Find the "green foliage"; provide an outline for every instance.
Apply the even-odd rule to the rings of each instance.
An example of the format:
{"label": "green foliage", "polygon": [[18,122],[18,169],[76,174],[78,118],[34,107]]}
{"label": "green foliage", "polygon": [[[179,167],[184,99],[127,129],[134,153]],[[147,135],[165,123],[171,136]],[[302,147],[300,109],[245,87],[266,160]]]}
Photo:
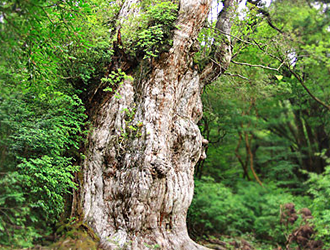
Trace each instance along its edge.
{"label": "green foliage", "polygon": [[76,166],[72,166],[71,159],[64,157],[52,157],[45,155],[40,158],[26,160],[25,158],[17,167],[24,180],[24,184],[31,195],[32,208],[41,208],[45,213],[46,220],[50,218],[54,220],[63,211],[64,201],[64,194],[71,193],[70,189],[75,188],[75,184],[72,180],[72,173],[80,169]]}
{"label": "green foliage", "polygon": [[[125,72],[124,72],[120,69],[118,69],[118,72],[116,72],[112,71],[110,75],[109,73],[109,76],[105,78],[102,78],[101,81],[102,83],[106,83],[106,87],[102,90],[108,92],[112,92],[116,89],[122,84],[124,79],[128,79],[132,81],[134,80],[131,76],[127,76]],[[116,90],[116,96],[120,97],[119,93]]]}
{"label": "green foliage", "polygon": [[283,189],[278,188],[273,184],[269,184],[262,187],[256,183],[248,182],[239,182],[234,189],[227,187],[220,183],[216,183],[211,177],[205,177],[200,180],[196,180],[195,197],[189,210],[188,215],[191,231],[200,234],[206,233],[207,234],[217,233],[234,236],[241,236],[245,234],[254,232],[254,237],[258,240],[267,243],[275,242],[279,244],[285,244],[286,240],[285,236],[292,232],[294,226],[286,228],[280,223],[280,213],[281,205],[291,202],[295,203],[297,209],[303,208],[310,204],[310,200],[306,197],[294,196]]}
{"label": "green foliage", "polygon": [[[312,208],[317,236],[330,245],[330,211],[327,202],[330,198],[330,167],[324,168],[329,163],[329,113],[308,96],[293,71],[301,78],[312,93],[324,100],[329,100],[329,78],[330,62],[328,52],[330,47],[329,12],[320,2],[320,8],[310,7],[307,1],[298,0],[293,2],[275,1],[268,10],[272,21],[282,32],[274,30],[253,4],[248,3],[246,14],[236,19],[232,31],[232,41],[234,60],[255,65],[249,68],[233,63],[228,70],[231,75],[244,76],[239,78],[224,75],[221,80],[206,89],[204,97],[205,111],[201,126],[203,134],[210,142],[204,168],[199,174],[202,178],[196,181],[196,195],[189,212],[190,227],[200,233],[216,233],[247,236],[264,244],[274,242],[283,244],[295,225],[285,228],[279,223],[280,205],[289,202],[295,203],[297,208],[308,207]],[[117,26],[121,26],[123,49],[138,59],[149,59],[157,57],[170,47],[178,11],[177,1],[143,0],[135,8],[139,14],[115,23],[122,1],[67,1],[39,0],[13,1],[0,2],[0,89],[0,246],[11,248],[32,246],[35,240],[50,232],[65,207],[65,198],[75,187],[72,176],[79,169],[77,161],[81,157],[78,151],[83,135],[85,112],[78,94],[86,95],[86,89],[101,82],[105,87],[102,91],[109,91],[120,97],[115,91],[127,76],[123,71],[112,71],[108,77],[102,78],[114,52],[111,48]],[[225,36],[214,32],[215,22],[205,26],[199,36],[202,47],[196,54],[195,61],[202,69],[212,56],[215,47],[227,40]],[[135,119],[135,107],[125,109],[125,124],[117,143],[123,143],[140,136],[143,124]],[[264,183],[265,188],[245,180],[253,177],[250,165],[245,175],[237,156],[248,160],[246,134],[252,150],[255,170]],[[302,184],[308,174],[309,192],[314,202],[302,196],[307,188]],[[300,169],[308,170],[305,175],[301,174]],[[269,245],[263,245],[259,249],[268,249]]]}
{"label": "green foliage", "polygon": [[144,57],[145,58],[157,57],[157,54],[160,52],[156,49],[158,45],[159,46],[163,44],[164,34],[162,29],[162,25],[158,25],[150,27],[148,29],[141,31],[138,35],[138,39],[137,46],[138,48],[142,48],[143,50],[146,54]]}
{"label": "green foliage", "polygon": [[[245,66],[237,64],[231,64],[227,72],[235,77],[224,75],[212,87],[207,87],[203,97],[204,105],[204,117],[201,123],[201,128],[204,136],[211,142],[208,151],[209,158],[205,162],[203,172],[211,175],[217,180],[221,179],[225,182],[232,182],[231,178],[236,178],[233,172],[248,178],[252,178],[250,167],[247,177],[244,172],[237,156],[239,154],[245,163],[248,156],[244,139],[247,133],[253,155],[254,167],[261,179],[269,179],[274,181],[282,187],[289,187],[296,192],[304,192],[306,188],[301,185],[301,179],[307,180],[298,170],[303,169],[320,173],[324,170],[325,161],[316,156],[316,152],[329,149],[329,113],[321,106],[312,100],[295,76],[289,69],[301,76],[306,86],[318,97],[325,101],[329,99],[329,70],[327,57],[325,51],[329,46],[329,31],[325,32],[329,17],[328,13],[310,6],[304,1],[296,1],[289,7],[281,1],[273,3],[269,8],[263,10],[270,13],[274,26],[283,27],[283,33],[280,33],[269,25],[268,21],[262,18],[254,4],[247,4],[247,13],[235,20],[232,30],[232,38],[234,61],[245,63],[252,66]],[[217,39],[213,40],[214,32],[213,22],[201,32],[200,37],[202,48],[197,54],[202,58],[212,56],[212,44],[217,43]]]}
{"label": "green foliage", "polygon": [[27,88],[24,94],[11,94],[3,95],[0,103],[1,125],[0,141],[1,153],[0,206],[0,245],[16,245],[26,247],[31,246],[33,239],[47,232],[50,224],[55,222],[58,217],[63,211],[65,194],[70,194],[75,185],[72,179],[72,173],[77,171],[79,167],[73,165],[73,157],[80,157],[75,153],[79,145],[81,130],[86,117],[80,100],[75,96],[70,96],[57,92],[49,93],[35,96]]}
{"label": "green foliage", "polygon": [[[198,221],[195,225],[191,222],[192,232],[200,236],[204,233],[234,235],[232,232],[238,232],[244,235],[250,234],[255,245],[256,241],[266,244],[259,249],[274,249],[275,243],[284,245],[287,237],[300,223],[284,227],[280,222],[280,205],[290,202],[295,203],[297,211],[304,206],[312,210],[317,238],[322,240],[328,248],[329,240],[329,213],[326,201],[329,200],[329,170],[326,168],[329,154],[329,111],[314,101],[301,85],[301,80],[313,94],[327,103],[329,99],[329,27],[329,10],[321,2],[319,8],[309,4],[305,1],[298,0],[293,2],[273,1],[269,8],[262,7],[263,13],[270,13],[262,16],[256,5],[248,3],[246,13],[235,20],[232,30],[233,59],[237,64],[232,63],[218,81],[206,87],[203,95],[204,115],[199,125],[204,137],[210,141],[207,150],[208,157],[203,163],[203,168],[197,168],[197,177],[203,177],[196,181],[196,192],[189,215],[189,221]],[[221,41],[221,36],[216,37],[213,23],[206,26],[200,34],[201,50],[196,53],[195,63],[202,67],[214,51],[213,45]],[[251,148],[254,170],[264,184],[264,188],[245,180],[250,179],[254,181],[249,160],[247,145]],[[247,166],[247,176],[242,169]],[[207,180],[210,175],[215,182]],[[309,176],[308,185],[303,184]],[[316,152],[324,152],[322,156]],[[233,212],[227,212],[233,207]]]}
{"label": "green foliage", "polygon": [[141,137],[142,135],[141,131],[143,126],[143,123],[140,121],[135,122],[134,120],[136,112],[136,108],[134,107],[131,109],[125,108],[121,111],[125,113],[125,127],[121,129],[120,143],[122,143],[130,138],[132,139]]}
{"label": "green foliage", "polygon": [[81,10],[81,15],[67,23],[74,28],[73,35],[69,29],[69,33],[63,41],[64,47],[61,57],[61,62],[60,66],[62,78],[70,80],[76,89],[82,89],[85,87],[80,83],[89,84],[93,83],[93,79],[100,79],[104,74],[106,66],[110,63],[113,54],[111,40],[112,33],[108,31],[115,28],[112,26],[114,25],[113,18],[119,13],[119,5],[115,3],[110,4],[104,1],[95,0],[83,5],[90,11],[85,10]]}
{"label": "green foliage", "polygon": [[161,248],[158,244],[152,245],[150,245],[146,243],[144,243],[145,247],[147,247],[149,249],[160,249]]}
{"label": "green foliage", "polygon": [[93,14],[99,11],[98,2],[87,4],[83,2],[68,1],[66,2],[30,0],[32,1],[9,1],[0,4],[1,16],[5,18],[0,23],[1,35],[0,58],[0,85],[1,89],[0,104],[0,227],[0,245],[11,247],[30,247],[35,240],[51,232],[53,226],[63,211],[65,202],[65,196],[70,194],[75,186],[72,175],[79,169],[76,162],[81,157],[78,152],[83,134],[82,130],[86,117],[82,102],[76,94],[80,93],[88,79],[104,71],[104,64],[110,60],[109,42],[105,42],[108,38],[105,34],[106,28],[99,24],[92,24],[96,18]]}
{"label": "green foliage", "polygon": [[110,5],[98,0],[86,2],[80,1],[67,1],[67,2],[31,0],[32,1],[9,1],[2,4],[1,9],[4,19],[0,24],[2,30],[0,38],[2,44],[0,48],[2,59],[0,63],[7,68],[2,77],[11,74],[24,77],[24,81],[27,85],[31,84],[41,92],[46,83],[50,88],[58,83],[58,78],[66,80],[66,84],[70,83],[77,88],[77,93],[85,87],[83,83],[89,83],[92,78],[104,73],[104,68],[110,61],[112,55],[109,28],[109,19],[113,18],[119,10],[116,4]]}
{"label": "green foliage", "polygon": [[[135,54],[143,52],[143,59],[156,57],[170,45],[171,45],[171,33],[175,26],[175,21],[177,17],[177,13],[178,5],[170,1],[154,0],[152,1],[146,0],[141,2],[141,6],[137,6],[137,8],[141,8],[141,12],[139,16],[128,20],[124,25],[122,29],[122,34],[124,46],[129,49],[129,53]],[[132,33],[131,26],[133,22],[139,22],[139,28]]]}
{"label": "green foliage", "polygon": [[254,216],[252,211],[244,207],[239,197],[233,194],[231,190],[220,183],[215,183],[211,177],[205,177],[200,181],[196,179],[195,186],[195,193],[196,197],[193,201],[189,211],[189,218],[196,224],[195,227],[201,229],[205,232],[218,232],[234,234],[248,228],[252,221]]}
{"label": "green foliage", "polygon": [[[313,202],[311,205],[312,214],[314,218],[313,222],[315,226],[315,230],[317,231],[317,238],[323,240],[326,245],[326,247],[330,247],[330,208],[328,202],[326,202],[330,200],[330,166],[327,166],[325,170],[322,174],[309,173],[309,180],[306,182],[309,186],[309,192],[313,198]],[[328,164],[330,164],[330,159],[326,156],[324,150],[320,155],[325,158]]]}

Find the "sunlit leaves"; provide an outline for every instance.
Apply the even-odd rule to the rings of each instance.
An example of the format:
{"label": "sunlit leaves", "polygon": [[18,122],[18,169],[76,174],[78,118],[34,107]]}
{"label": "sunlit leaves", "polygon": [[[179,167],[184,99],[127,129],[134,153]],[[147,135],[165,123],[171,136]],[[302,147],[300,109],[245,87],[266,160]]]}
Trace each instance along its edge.
{"label": "sunlit leaves", "polygon": [[[69,96],[59,92],[49,92],[35,96],[33,92],[19,93],[17,89],[15,94],[3,95],[0,104],[1,123],[0,138],[1,159],[0,198],[0,205],[6,214],[0,221],[0,244],[15,244],[23,246],[31,246],[33,239],[47,229],[47,223],[54,222],[63,210],[65,193],[70,193],[75,186],[72,174],[80,168],[74,165],[73,157],[77,157],[77,153],[73,154],[79,146],[85,117],[81,102],[76,96]],[[5,228],[13,228],[9,233]],[[14,230],[16,226],[21,230]],[[17,240],[25,238],[22,242]]]}
{"label": "sunlit leaves", "polygon": [[[59,215],[63,211],[64,201],[64,195],[70,193],[75,186],[73,182],[73,173],[79,169],[75,161],[79,159],[78,151],[83,133],[82,128],[86,118],[81,100],[76,96],[76,90],[72,88],[73,82],[66,82],[67,78],[75,78],[77,74],[73,62],[78,60],[77,51],[82,51],[91,48],[89,41],[93,39],[83,29],[86,17],[92,14],[92,7],[84,1],[45,1],[32,0],[28,1],[9,1],[0,5],[0,11],[3,18],[1,23],[0,50],[1,54],[0,69],[0,84],[1,88],[0,109],[0,166],[1,170],[0,187],[0,245],[7,245],[28,247],[32,245],[32,241],[49,231],[49,224],[55,222]],[[68,61],[73,65],[68,67]],[[85,63],[81,68],[87,68]],[[108,49],[108,44],[103,46]],[[91,61],[96,60],[94,56]]]}
{"label": "sunlit leaves", "polygon": [[[129,53],[135,56],[142,53],[143,55],[143,59],[157,57],[161,51],[166,49],[166,45],[171,45],[171,32],[175,27],[175,21],[177,17],[177,11],[178,7],[177,4],[171,1],[151,0],[153,1],[145,0],[135,7],[141,11],[137,16],[131,16],[123,22],[123,26],[121,30],[124,47],[127,48]],[[131,26],[133,22],[137,28],[132,33]]]}

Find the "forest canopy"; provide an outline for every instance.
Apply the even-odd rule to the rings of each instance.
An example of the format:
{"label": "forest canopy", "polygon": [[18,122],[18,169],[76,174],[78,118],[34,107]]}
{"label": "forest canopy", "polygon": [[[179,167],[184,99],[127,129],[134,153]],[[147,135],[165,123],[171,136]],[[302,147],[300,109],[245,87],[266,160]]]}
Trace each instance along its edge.
{"label": "forest canopy", "polygon": [[[201,156],[194,170],[195,190],[187,220],[189,236],[196,241],[211,248],[221,245],[226,249],[328,249],[330,245],[330,116],[330,1],[296,0],[292,1],[276,0],[266,2],[258,0],[239,1],[215,0],[190,52],[193,57],[188,66],[200,74],[201,82],[209,81],[202,89],[203,115],[197,126],[208,143],[202,143],[207,157]],[[142,14],[122,20],[118,18],[123,12],[124,1],[93,0],[89,1],[58,0],[11,0],[0,3],[0,231],[0,248],[11,249],[48,245],[68,237],[80,238],[72,233],[83,229],[96,243],[98,238],[77,211],[77,201],[83,181],[82,167],[86,158],[89,137],[101,122],[97,116],[97,108],[111,99],[125,100],[119,90],[125,81],[133,82],[136,94],[142,92],[142,84],[165,59],[176,44],[173,38],[181,28],[176,23],[181,14],[179,1],[143,0],[136,7]],[[127,141],[142,140],[144,123],[138,119],[138,106],[115,111],[123,116],[124,123],[115,142],[120,149]],[[230,17],[231,28],[230,34],[219,28],[218,18],[231,8],[234,14]],[[218,68],[205,75],[210,64]],[[155,168],[160,180],[165,171]],[[227,7],[228,2],[236,2],[232,7]],[[146,246],[150,250],[158,245]]]}

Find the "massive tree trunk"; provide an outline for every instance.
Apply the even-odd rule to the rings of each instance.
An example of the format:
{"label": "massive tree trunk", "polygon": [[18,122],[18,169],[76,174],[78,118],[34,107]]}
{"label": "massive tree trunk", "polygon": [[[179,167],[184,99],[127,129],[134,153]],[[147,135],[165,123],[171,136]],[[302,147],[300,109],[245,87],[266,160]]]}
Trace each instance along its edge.
{"label": "massive tree trunk", "polygon": [[[170,50],[151,62],[151,71],[140,80],[139,73],[131,73],[135,80],[125,79],[117,90],[120,98],[113,95],[104,96],[97,107],[93,107],[93,128],[88,138],[83,166],[83,180],[81,187],[80,204],[84,220],[100,237],[102,247],[106,249],[146,249],[156,247],[163,249],[188,249],[205,249],[189,239],[186,226],[186,215],[193,196],[194,185],[193,180],[194,166],[203,154],[203,143],[205,143],[196,124],[202,116],[201,92],[203,87],[198,70],[192,59],[196,38],[208,14],[212,0],[180,0],[178,18],[176,24],[180,28],[174,31],[173,44]],[[139,1],[126,0],[119,14],[119,19],[126,18],[134,9],[133,4]]]}

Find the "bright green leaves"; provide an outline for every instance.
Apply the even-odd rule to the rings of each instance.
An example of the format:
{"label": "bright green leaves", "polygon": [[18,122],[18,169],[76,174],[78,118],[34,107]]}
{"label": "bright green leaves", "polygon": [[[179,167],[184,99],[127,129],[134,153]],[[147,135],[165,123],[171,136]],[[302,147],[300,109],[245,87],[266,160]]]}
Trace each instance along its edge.
{"label": "bright green leaves", "polygon": [[151,25],[154,25],[159,24],[164,26],[165,30],[168,29],[168,30],[174,27],[174,21],[176,20],[177,16],[177,11],[178,7],[177,4],[173,3],[173,1],[167,1],[155,0],[147,9],[146,13],[146,17]]}
{"label": "bright green leaves", "polygon": [[138,49],[142,49],[145,53],[144,59],[145,58],[157,57],[159,55],[160,51],[164,49],[163,46],[165,44],[171,45],[171,41],[169,40],[171,36],[171,32],[175,27],[174,23],[177,17],[177,10],[178,6],[170,1],[163,1],[157,0],[147,8],[145,15],[147,26],[146,28],[141,30],[138,34],[138,41],[136,45]]}
{"label": "bright green leaves", "polygon": [[[62,59],[60,55],[67,50],[67,44],[64,44],[65,39],[68,44],[73,36],[79,36],[79,32],[73,29],[69,23],[77,19],[78,16],[81,16],[81,9],[77,12],[77,8],[82,8],[80,5],[76,6],[65,5],[65,9],[62,5],[52,1],[22,1],[14,4],[11,9],[7,9],[2,13],[6,17],[3,24],[4,34],[1,38],[2,42],[6,42],[15,52],[10,54],[7,48],[2,46],[1,47],[5,53],[3,55],[14,60],[19,59],[21,70],[27,69],[29,81],[34,81],[34,85],[38,85],[37,81],[42,80],[50,82],[55,79],[58,72],[58,62]],[[16,44],[11,42],[16,39],[19,42]],[[21,71],[14,70],[16,74]]]}
{"label": "bright green leaves", "polygon": [[114,3],[110,4],[104,1],[94,0],[96,1],[89,1],[86,8],[90,8],[90,13],[85,13],[75,20],[68,22],[76,31],[71,35],[71,39],[63,42],[66,46],[66,50],[62,55],[63,60],[61,62],[61,74],[63,78],[71,80],[76,88],[83,89],[85,85],[93,83],[93,79],[102,77],[106,70],[106,66],[110,64],[113,53],[111,49],[111,31],[113,28],[114,22],[113,18],[118,14],[119,9],[119,5]]}
{"label": "bright green leaves", "polygon": [[32,85],[39,90],[45,87],[43,85],[52,85],[57,82],[59,77],[65,80],[69,79],[74,86],[78,88],[84,88],[81,83],[90,83],[90,79],[104,73],[104,67],[110,62],[112,54],[109,29],[113,28],[109,22],[116,14],[119,7],[115,4],[110,5],[96,0],[87,2],[81,1],[70,1],[63,3],[56,1],[31,1],[18,2],[0,10],[4,16],[4,22],[0,24],[3,30],[0,37],[1,42],[0,51],[5,60],[0,63],[11,70],[12,74],[19,74],[24,77],[24,81],[28,86]]}
{"label": "bright green leaves", "polygon": [[283,78],[283,76],[281,75],[276,75],[274,76],[278,79],[277,80],[281,81]]}
{"label": "bright green leaves", "polygon": [[210,177],[204,177],[195,181],[195,195],[188,213],[188,224],[193,228],[195,233],[204,234],[209,235],[213,233],[218,234],[244,237],[245,234],[251,234],[258,239],[262,239],[264,242],[282,244],[286,244],[286,234],[290,234],[295,227],[290,225],[284,229],[279,220],[280,206],[293,201],[298,209],[305,207],[311,201],[307,198],[301,197],[296,197],[283,189],[277,188],[274,184],[270,183],[263,187],[255,183],[244,181],[239,182],[236,186],[231,188],[223,185],[223,183],[217,183]]}
{"label": "bright green leaves", "polygon": [[71,164],[72,159],[66,157],[45,155],[40,158],[29,159],[25,159],[17,166],[19,170],[18,171],[25,183],[24,184],[25,190],[29,193],[31,205],[30,206],[39,210],[38,216],[42,216],[48,221],[55,222],[58,216],[63,212],[64,206],[64,194],[72,193],[72,189],[76,187],[75,183],[73,181],[72,173],[79,170],[79,166],[72,166]]}
{"label": "bright green leaves", "polygon": [[108,77],[104,78],[101,79],[102,83],[106,83],[108,86],[102,91],[108,91],[112,92],[114,89],[112,88],[118,88],[118,85],[121,85],[124,79],[127,79],[133,81],[133,79],[131,76],[125,75],[127,74],[120,69],[119,68],[117,72],[113,71],[109,75]]}
{"label": "bright green leaves", "polygon": [[82,102],[77,95],[82,93],[89,84],[103,76],[112,58],[110,31],[114,27],[113,17],[119,12],[119,5],[100,0],[86,1],[54,1],[28,0],[26,1],[7,1],[0,4],[0,56],[0,87],[1,91],[0,106],[0,249],[3,245],[14,247],[30,247],[37,238],[41,238],[48,233],[63,211],[65,198],[75,187],[72,175],[78,170],[81,156],[78,150],[81,146],[86,117]]}
{"label": "bright green leaves", "polygon": [[34,89],[25,89],[23,94],[18,88],[9,90],[5,88],[0,103],[0,118],[1,122],[0,137],[0,166],[1,170],[0,187],[0,245],[14,245],[28,247],[32,245],[32,241],[49,230],[48,223],[54,223],[63,210],[64,204],[64,195],[70,193],[75,186],[73,179],[73,173],[77,171],[79,167],[74,165],[74,160],[79,158],[78,150],[82,137],[82,129],[86,116],[80,100],[77,96],[71,96],[58,92],[53,92],[45,89],[40,93],[35,93]]}
{"label": "bright green leaves", "polygon": [[[141,12],[139,16],[128,21],[124,25],[122,29],[122,34],[124,47],[129,48],[129,53],[139,56],[142,50],[143,55],[143,59],[157,57],[162,51],[166,50],[171,43],[172,32],[175,27],[175,21],[177,17],[177,13],[178,5],[170,1],[153,0],[155,1],[142,1],[141,6]],[[132,32],[130,24],[133,23],[139,22],[139,27],[136,31]]]}
{"label": "bright green leaves", "polygon": [[120,69],[119,68],[117,72],[113,71],[108,75],[110,76],[101,79],[102,84],[105,84],[106,87],[103,90],[103,91],[108,92],[114,92],[115,96],[115,98],[120,99],[121,97],[117,90],[122,85],[124,80],[128,80],[132,81],[134,80],[132,76],[129,76],[124,72]]}
{"label": "bright green leaves", "polygon": [[134,107],[129,109],[130,108],[125,108],[120,112],[124,112],[125,114],[125,127],[121,129],[120,143],[122,143],[131,138],[131,139],[138,138],[143,135],[142,134],[141,131],[143,126],[143,122],[140,121],[136,122],[134,120],[136,112],[135,104],[134,103]]}
{"label": "bright green leaves", "polygon": [[159,50],[157,50],[156,46],[158,45],[162,45],[163,43],[164,33],[162,29],[162,25],[155,25],[157,26],[153,26],[148,29],[141,31],[138,35],[138,39],[137,46],[144,49],[142,50],[146,53],[144,57],[144,58],[157,57]]}
{"label": "bright green leaves", "polygon": [[330,200],[330,158],[326,156],[326,151],[319,153],[318,155],[326,161],[327,166],[322,174],[309,173],[309,179],[307,182],[309,186],[309,192],[313,197],[313,202],[311,205],[312,213],[315,218],[313,222],[317,231],[318,231],[317,238],[322,240],[325,242],[326,246],[330,246],[330,209],[328,201]]}

